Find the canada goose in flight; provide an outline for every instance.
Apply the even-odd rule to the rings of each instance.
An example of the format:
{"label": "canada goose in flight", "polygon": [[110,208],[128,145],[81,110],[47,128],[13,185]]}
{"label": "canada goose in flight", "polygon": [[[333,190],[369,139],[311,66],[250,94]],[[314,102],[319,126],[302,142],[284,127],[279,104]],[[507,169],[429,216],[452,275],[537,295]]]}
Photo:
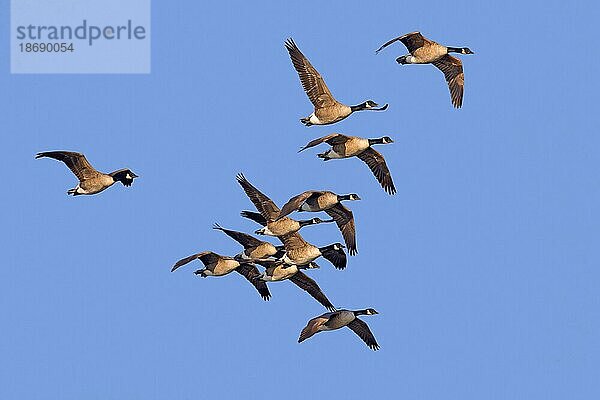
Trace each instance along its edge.
{"label": "canada goose in flight", "polygon": [[67,193],[74,196],[81,195],[91,195],[101,192],[111,186],[116,182],[119,181],[125,186],[129,187],[138,176],[128,169],[121,169],[108,174],[102,173],[93,168],[84,155],[80,153],[64,151],[37,152],[36,159],[46,157],[55,159],[64,162],[79,180],[79,184],[74,188],[69,190]]}
{"label": "canada goose in flight", "polygon": [[309,338],[319,332],[339,329],[346,326],[359,336],[372,350],[377,350],[380,348],[374,336],[365,322],[357,317],[361,315],[370,315],[379,314],[376,310],[370,308],[366,309],[353,311],[351,310],[340,310],[323,314],[310,320],[306,326],[302,331],[298,340],[299,343]]}
{"label": "canada goose in flight", "polygon": [[[284,235],[278,236],[284,245],[286,251],[281,259],[288,265],[297,265],[301,266],[309,264],[321,256],[328,260],[337,269],[345,269],[347,265],[347,259],[343,250],[344,246],[340,243],[336,243],[322,247],[317,247],[305,241],[298,231]],[[240,215],[245,218],[251,219],[261,225],[266,222],[262,216],[258,213],[247,211],[242,211]]]}
{"label": "canada goose in flight", "polygon": [[230,257],[220,255],[210,251],[205,251],[187,257],[180,260],[172,267],[171,272],[172,272],[194,260],[198,259],[204,264],[205,268],[197,270],[193,273],[202,277],[215,276],[223,276],[235,271],[244,276],[256,289],[264,300],[269,300],[271,295],[264,281],[255,278],[260,274],[257,267],[249,263],[243,263]]}
{"label": "canada goose in flight", "polygon": [[314,106],[314,112],[309,116],[300,120],[305,126],[333,124],[346,118],[354,112],[365,110],[382,111],[387,109],[388,103],[380,108],[375,108],[379,105],[370,99],[360,104],[353,106],[348,106],[341,103],[335,99],[325,83],[322,77],[298,48],[293,39],[289,38],[284,44],[289,53],[292,63],[298,74],[304,90]]}
{"label": "canada goose in flight", "polygon": [[253,279],[265,282],[275,282],[285,280],[289,280],[312,296],[316,300],[330,311],[334,311],[336,309],[328,299],[315,281],[301,271],[301,269],[309,269],[320,268],[317,264],[313,262],[303,266],[291,265],[286,265],[280,260],[273,261],[269,260],[266,261],[257,261],[257,264],[261,265],[267,269]]}
{"label": "canada goose in flight", "polygon": [[387,136],[375,139],[370,139],[334,133],[329,135],[313,140],[299,150],[299,152],[325,142],[333,147],[324,153],[318,154],[318,157],[326,161],[333,159],[347,158],[355,156],[359,158],[366,163],[381,185],[386,192],[391,195],[395,194],[396,190],[391,175],[384,158],[381,154],[371,147],[376,144],[386,144],[393,143],[393,140]]}
{"label": "canada goose in flight", "polygon": [[329,191],[306,191],[292,198],[282,207],[279,218],[283,217],[294,211],[303,212],[303,211],[314,212],[318,212],[323,211],[333,218],[342,234],[350,255],[357,255],[355,226],[353,213],[340,202],[345,201],[351,201],[360,200],[360,197],[356,194],[339,195]]}
{"label": "canada goose in flight", "polygon": [[333,219],[324,221],[318,218],[314,218],[307,220],[297,221],[287,217],[278,219],[280,211],[273,201],[261,192],[246,179],[243,174],[238,174],[236,178],[245,192],[266,222],[263,228],[256,231],[256,234],[275,236],[279,236],[298,231],[304,226],[330,222],[334,222]]}
{"label": "canada goose in flight", "polygon": [[387,42],[378,49],[376,53],[391,44],[397,41],[401,41],[406,47],[410,54],[399,57],[395,60],[400,64],[432,64],[444,73],[445,79],[449,87],[452,102],[455,108],[462,107],[464,87],[464,74],[461,60],[449,55],[449,53],[470,54],[474,54],[469,48],[465,47],[456,48],[444,46],[422,36],[420,32],[413,32],[393,39]]}
{"label": "canada goose in flight", "polygon": [[263,241],[245,233],[226,229],[215,223],[213,229],[221,231],[236,241],[244,247],[244,251],[234,258],[238,257],[244,260],[265,260],[271,257],[283,256],[283,246],[275,246],[269,242]]}

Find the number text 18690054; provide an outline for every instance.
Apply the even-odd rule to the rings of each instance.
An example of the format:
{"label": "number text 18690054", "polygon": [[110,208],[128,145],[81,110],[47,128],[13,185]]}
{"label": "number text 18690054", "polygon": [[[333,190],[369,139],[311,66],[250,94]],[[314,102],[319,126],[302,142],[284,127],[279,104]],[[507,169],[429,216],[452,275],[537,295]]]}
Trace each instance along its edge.
{"label": "number text 18690054", "polygon": [[72,43],[31,43],[19,43],[19,47],[21,52],[30,53],[59,53],[72,52],[75,50]]}

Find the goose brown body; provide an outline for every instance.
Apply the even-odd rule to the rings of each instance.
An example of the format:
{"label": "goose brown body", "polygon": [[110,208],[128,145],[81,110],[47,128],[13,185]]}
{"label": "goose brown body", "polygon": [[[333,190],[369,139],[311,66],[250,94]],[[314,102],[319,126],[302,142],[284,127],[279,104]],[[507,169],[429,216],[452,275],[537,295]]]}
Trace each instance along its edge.
{"label": "goose brown body", "polygon": [[273,221],[268,221],[266,228],[263,233],[270,236],[281,236],[299,231],[302,227],[299,222],[287,217],[286,217]]}
{"label": "goose brown body", "polygon": [[286,235],[281,238],[286,250],[283,260],[288,264],[293,265],[305,265],[315,260],[322,255],[322,254],[319,248],[307,242],[298,234],[289,234],[291,235]]}
{"label": "goose brown body", "polygon": [[336,123],[348,117],[353,112],[350,106],[336,102],[336,103],[327,107],[319,108],[315,108],[313,115],[317,118],[311,121],[310,115],[308,118],[311,124],[325,125],[332,124]]}
{"label": "goose brown body", "polygon": [[244,254],[250,259],[267,259],[274,256],[278,253],[278,249],[272,244],[267,242],[263,242],[255,248],[244,250]]}
{"label": "goose brown body", "polygon": [[260,279],[273,282],[278,281],[289,279],[300,271],[297,265],[287,265],[282,262],[273,262],[269,264],[258,262],[260,264],[266,267],[265,271]]}
{"label": "goose brown body", "polygon": [[87,179],[80,182],[78,186],[80,190],[74,189],[77,191],[73,194],[84,194],[88,195],[100,193],[111,186],[116,182],[112,176],[105,174],[100,174],[93,178]]}
{"label": "goose brown body", "polygon": [[345,140],[332,140],[333,143],[331,151],[332,158],[346,158],[356,156],[367,150],[370,146],[368,139],[354,136],[350,136]]}
{"label": "goose brown body", "polygon": [[[332,192],[328,191],[308,191],[299,196],[305,200],[298,206],[298,211],[308,211],[313,212],[324,211],[334,206],[339,203],[338,195]],[[287,203],[282,208],[282,215],[285,211]]]}
{"label": "goose brown body", "polygon": [[306,265],[312,262],[322,256],[334,265],[334,267],[341,270],[346,268],[347,260],[341,244],[337,243],[327,246],[319,248],[307,242],[298,232],[279,237],[284,244],[285,253],[282,259],[286,264],[295,265]]}

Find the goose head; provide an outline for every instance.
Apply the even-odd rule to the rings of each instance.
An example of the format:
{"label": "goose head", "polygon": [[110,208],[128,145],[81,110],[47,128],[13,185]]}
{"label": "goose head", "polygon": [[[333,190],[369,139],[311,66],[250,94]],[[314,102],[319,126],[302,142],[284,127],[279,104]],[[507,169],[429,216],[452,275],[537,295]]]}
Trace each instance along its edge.
{"label": "goose head", "polygon": [[371,100],[366,100],[366,101],[357,105],[351,107],[352,112],[367,110],[382,111],[387,109],[388,105],[389,104],[386,104],[378,109],[379,104]]}
{"label": "goose head", "polygon": [[361,199],[358,194],[353,193],[345,195],[339,196],[338,197],[338,201],[354,201],[361,200]]}
{"label": "goose head", "polygon": [[371,308],[368,308],[366,309],[354,311],[354,314],[357,315],[372,315],[379,314],[375,309]]}
{"label": "goose head", "polygon": [[116,183],[116,181],[120,181],[124,186],[131,186],[135,178],[136,178],[140,177],[134,173],[129,169],[123,169],[116,171],[109,174],[114,180]]}
{"label": "goose head", "polygon": [[394,143],[393,139],[392,138],[388,136],[384,136],[384,137],[372,139],[368,139],[369,143],[369,145],[380,144],[389,144]]}
{"label": "goose head", "polygon": [[467,47],[447,47],[447,52],[449,53],[454,52],[452,53],[467,54],[474,54],[474,52],[470,49]]}

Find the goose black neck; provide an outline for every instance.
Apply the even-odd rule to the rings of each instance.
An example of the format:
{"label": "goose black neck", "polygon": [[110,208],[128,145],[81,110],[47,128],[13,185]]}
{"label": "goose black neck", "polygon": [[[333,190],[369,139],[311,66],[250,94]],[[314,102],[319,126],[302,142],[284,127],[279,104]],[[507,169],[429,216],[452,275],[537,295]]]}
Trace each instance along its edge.
{"label": "goose black neck", "polygon": [[363,102],[363,103],[356,105],[350,107],[352,112],[361,111],[366,109],[366,102]]}
{"label": "goose black neck", "polygon": [[363,315],[367,315],[368,313],[367,309],[363,309],[361,310],[357,310],[353,311],[354,315],[356,316]]}
{"label": "goose black neck", "polygon": [[370,146],[376,144],[384,144],[383,138],[376,138],[374,139],[368,139],[369,144]]}
{"label": "goose black neck", "polygon": [[302,220],[300,221],[299,222],[300,226],[303,227],[309,225],[315,224],[316,223],[312,221],[314,220]]}
{"label": "goose black neck", "polygon": [[351,195],[349,194],[345,195],[337,195],[337,201],[339,202],[344,201],[351,200]]}
{"label": "goose black neck", "polygon": [[452,52],[457,53],[462,53],[463,48],[449,47],[447,47],[447,52],[450,53]]}

